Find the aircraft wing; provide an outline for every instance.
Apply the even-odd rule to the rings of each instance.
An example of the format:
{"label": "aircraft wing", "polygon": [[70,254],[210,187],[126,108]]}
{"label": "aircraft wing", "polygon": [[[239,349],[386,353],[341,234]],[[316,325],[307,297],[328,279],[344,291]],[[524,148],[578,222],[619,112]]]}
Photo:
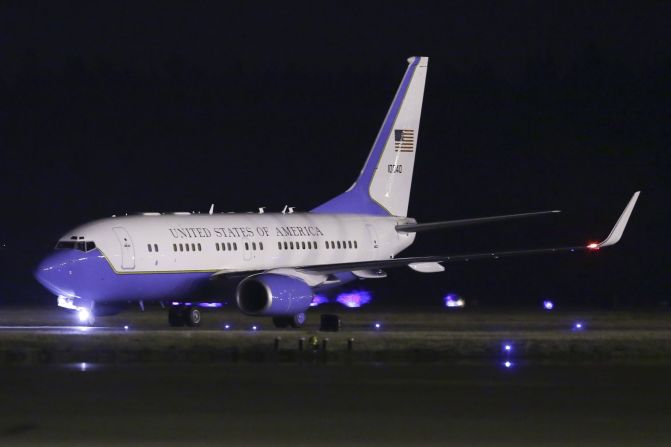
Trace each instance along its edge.
{"label": "aircraft wing", "polygon": [[[416,267],[422,265],[428,267],[432,265],[456,262],[463,262],[526,255],[584,251],[595,251],[601,248],[616,244],[621,238],[640,193],[638,190],[630,200],[608,236],[601,242],[575,246],[516,250],[467,254],[408,257],[379,260],[298,267],[297,269],[306,273],[334,273],[358,270],[382,269],[406,266]],[[441,271],[437,269],[432,271]]]}
{"label": "aircraft wing", "polygon": [[[306,275],[325,275],[342,272],[367,271],[407,266],[421,272],[436,272],[444,270],[441,265],[445,263],[474,261],[526,255],[545,254],[566,252],[593,251],[619,243],[640,193],[638,190],[633,195],[608,236],[602,242],[573,246],[514,250],[465,254],[424,256],[396,258],[367,261],[312,265],[292,267],[296,272]],[[222,270],[213,274],[213,277],[245,275],[253,272],[237,270]]]}

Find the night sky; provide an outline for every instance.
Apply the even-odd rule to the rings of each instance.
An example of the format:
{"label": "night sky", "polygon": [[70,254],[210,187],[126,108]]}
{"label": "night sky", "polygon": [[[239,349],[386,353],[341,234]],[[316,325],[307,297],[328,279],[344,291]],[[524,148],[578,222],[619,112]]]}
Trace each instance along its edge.
{"label": "night sky", "polygon": [[438,304],[445,293],[456,292],[481,305],[534,305],[546,297],[566,306],[658,306],[669,300],[669,152],[671,132],[671,4],[595,2],[562,6],[541,2],[476,2],[326,3],[182,2],[37,3],[18,2],[0,5],[0,185],[2,193],[0,302],[53,302],[54,298],[31,278],[34,267],[68,229],[94,218],[140,211],[207,211],[211,203],[225,211],[281,210],[286,203],[306,211],[348,188],[357,176],[412,54],[430,57],[409,214],[422,222],[562,208],[563,215],[421,234],[406,255],[470,253],[482,250],[572,245],[605,237],[635,189],[643,193],[620,245],[596,254],[558,255],[448,265],[444,274],[424,275],[404,269],[391,270],[388,280],[357,283],[373,291],[377,303]]}

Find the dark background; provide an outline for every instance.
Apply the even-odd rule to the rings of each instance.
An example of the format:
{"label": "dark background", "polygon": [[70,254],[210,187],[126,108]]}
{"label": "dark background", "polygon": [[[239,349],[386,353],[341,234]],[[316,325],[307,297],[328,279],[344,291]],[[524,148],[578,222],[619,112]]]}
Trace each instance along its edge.
{"label": "dark background", "polygon": [[406,67],[407,56],[428,55],[430,59],[410,212],[419,222],[560,208],[562,216],[423,234],[405,254],[436,254],[581,243],[605,237],[634,190],[643,192],[621,245],[599,253],[533,257],[450,266],[445,274],[423,275],[404,269],[391,271],[388,280],[358,284],[373,290],[377,303],[436,304],[451,290],[483,305],[534,305],[546,297],[568,306],[658,306],[668,302],[669,278],[668,150],[671,124],[671,5],[662,3],[626,4],[599,2],[548,5],[544,2],[328,3],[324,4],[223,2],[39,3],[16,2],[0,5],[0,127],[1,255],[0,302],[53,303],[53,297],[32,279],[31,270],[67,229],[95,218],[137,211],[206,211],[213,201],[219,210],[248,211],[263,205],[278,211],[287,203],[306,211],[346,189],[358,174]]}

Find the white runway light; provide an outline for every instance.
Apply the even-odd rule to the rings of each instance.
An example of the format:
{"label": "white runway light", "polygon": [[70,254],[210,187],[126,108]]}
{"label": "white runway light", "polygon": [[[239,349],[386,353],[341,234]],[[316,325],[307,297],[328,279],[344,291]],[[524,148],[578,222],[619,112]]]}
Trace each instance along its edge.
{"label": "white runway light", "polygon": [[78,317],[80,322],[84,323],[88,322],[88,321],[90,317],[90,312],[88,309],[84,308],[80,308],[78,311]]}

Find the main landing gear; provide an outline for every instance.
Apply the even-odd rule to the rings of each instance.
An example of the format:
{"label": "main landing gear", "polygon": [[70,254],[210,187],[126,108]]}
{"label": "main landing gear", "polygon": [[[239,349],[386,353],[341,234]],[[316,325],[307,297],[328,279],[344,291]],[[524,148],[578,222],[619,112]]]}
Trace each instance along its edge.
{"label": "main landing gear", "polygon": [[170,326],[175,327],[187,326],[192,327],[196,327],[200,325],[201,321],[201,313],[198,307],[186,305],[173,305],[169,307],[168,318]]}
{"label": "main landing gear", "polygon": [[303,327],[306,321],[306,316],[304,312],[302,312],[292,316],[273,317],[273,323],[276,328],[285,328],[290,326],[293,328],[299,328]]}

